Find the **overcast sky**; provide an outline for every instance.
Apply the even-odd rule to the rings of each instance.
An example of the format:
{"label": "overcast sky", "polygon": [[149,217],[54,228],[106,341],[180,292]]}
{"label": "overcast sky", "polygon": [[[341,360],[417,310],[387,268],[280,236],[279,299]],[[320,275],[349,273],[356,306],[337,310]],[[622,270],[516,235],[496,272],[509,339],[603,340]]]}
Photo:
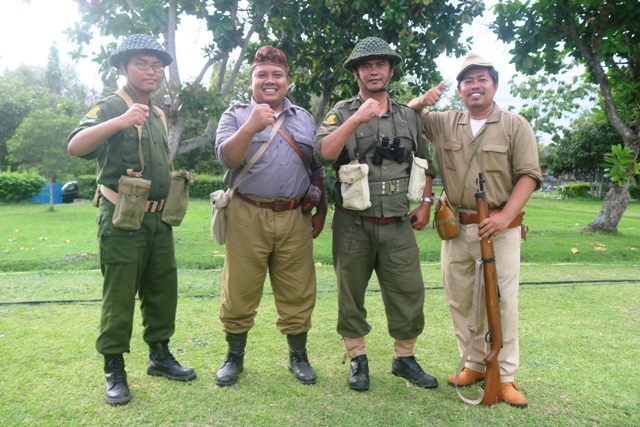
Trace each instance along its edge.
{"label": "overcast sky", "polygon": [[[0,70],[13,69],[22,63],[30,65],[46,66],[50,45],[56,41],[62,61],[71,62],[67,53],[75,47],[62,32],[71,26],[78,18],[78,6],[73,0],[31,0],[29,5],[22,0],[2,0],[2,11],[0,15]],[[515,73],[515,67],[509,63],[511,57],[505,44],[496,40],[496,36],[488,29],[487,24],[492,21],[492,13],[486,10],[484,16],[475,20],[464,32],[463,37],[473,36],[472,49],[491,62],[500,73],[500,85],[495,100],[501,107],[505,108],[510,105],[520,105],[521,102],[510,95],[507,82]],[[201,48],[207,41],[206,28],[202,28],[196,20],[179,26],[177,37],[177,53],[181,79],[185,81],[197,76],[204,62],[201,57]],[[86,59],[79,62],[76,67],[83,82],[93,89],[101,90],[97,64]],[[453,82],[462,62],[462,58],[449,58],[442,56],[437,61],[441,74],[448,80]],[[97,36],[87,52],[98,52],[101,39]],[[492,0],[484,2],[488,5],[496,2]]]}

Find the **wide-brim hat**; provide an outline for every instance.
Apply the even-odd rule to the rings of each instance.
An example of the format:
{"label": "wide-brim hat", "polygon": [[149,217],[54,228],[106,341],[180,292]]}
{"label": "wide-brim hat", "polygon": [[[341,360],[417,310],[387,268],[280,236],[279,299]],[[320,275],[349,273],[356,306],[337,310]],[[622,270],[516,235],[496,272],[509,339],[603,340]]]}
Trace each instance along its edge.
{"label": "wide-brim hat", "polygon": [[484,67],[493,67],[493,64],[489,61],[483,58],[474,51],[469,51],[465,58],[463,62],[460,70],[456,77],[456,81],[460,81],[467,70],[473,67],[479,66]]}
{"label": "wide-brim hat", "polygon": [[355,69],[358,64],[367,60],[375,58],[380,58],[389,60],[392,67],[402,62],[402,57],[391,48],[388,43],[381,39],[376,37],[370,37],[362,40],[356,44],[350,55],[343,65],[344,69],[351,71]]}
{"label": "wide-brim hat", "polygon": [[123,40],[113,53],[109,56],[109,63],[117,69],[122,62],[129,58],[133,53],[150,53],[159,57],[162,61],[164,66],[167,66],[173,62],[173,58],[171,55],[163,46],[150,36],[142,34],[134,34]]}
{"label": "wide-brim hat", "polygon": [[274,47],[270,46],[263,46],[257,50],[253,61],[250,68],[253,69],[253,67],[260,65],[272,65],[277,66],[285,70],[285,72],[288,72],[288,63],[287,58],[285,53],[278,49]]}

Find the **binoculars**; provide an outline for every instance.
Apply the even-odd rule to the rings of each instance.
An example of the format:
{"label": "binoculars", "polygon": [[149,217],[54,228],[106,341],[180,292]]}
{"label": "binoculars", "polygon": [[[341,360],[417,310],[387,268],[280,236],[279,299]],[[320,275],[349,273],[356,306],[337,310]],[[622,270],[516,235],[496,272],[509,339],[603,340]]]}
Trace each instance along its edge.
{"label": "binoculars", "polygon": [[400,163],[404,162],[406,158],[405,155],[405,145],[401,143],[401,138],[396,135],[393,139],[393,144],[389,146],[389,137],[385,136],[382,139],[376,146],[372,160],[373,164],[378,165],[382,164],[383,159],[390,159]]}

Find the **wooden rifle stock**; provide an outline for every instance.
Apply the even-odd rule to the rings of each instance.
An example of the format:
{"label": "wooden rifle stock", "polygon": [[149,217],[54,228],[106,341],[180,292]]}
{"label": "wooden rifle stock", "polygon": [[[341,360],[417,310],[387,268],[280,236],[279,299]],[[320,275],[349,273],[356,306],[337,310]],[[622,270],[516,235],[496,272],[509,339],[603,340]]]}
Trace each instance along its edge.
{"label": "wooden rifle stock", "polygon": [[[480,241],[481,252],[484,274],[485,300],[488,325],[489,330],[485,338],[490,345],[490,349],[484,358],[486,368],[484,394],[481,404],[492,405],[501,402],[503,398],[501,387],[500,370],[498,356],[503,344],[502,337],[498,286],[493,243],[489,243],[486,238]],[[489,216],[489,212],[484,185],[485,181],[482,173],[479,173],[479,190],[475,193],[477,214],[479,223]]]}

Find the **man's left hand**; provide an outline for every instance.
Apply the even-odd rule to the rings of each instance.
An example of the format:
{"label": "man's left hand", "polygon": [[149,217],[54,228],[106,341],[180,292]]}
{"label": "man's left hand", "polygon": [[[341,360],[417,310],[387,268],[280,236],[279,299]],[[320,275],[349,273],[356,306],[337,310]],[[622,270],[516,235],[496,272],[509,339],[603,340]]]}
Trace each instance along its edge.
{"label": "man's left hand", "polygon": [[314,239],[318,237],[322,231],[324,227],[326,216],[326,212],[320,212],[316,211],[316,213],[312,215],[312,234]]}
{"label": "man's left hand", "polygon": [[489,217],[482,221],[478,226],[478,236],[480,240],[484,239],[486,238],[488,243],[491,243],[494,238],[501,232],[506,229],[512,220],[507,215],[502,212],[496,212]]}
{"label": "man's left hand", "polygon": [[429,224],[430,215],[431,203],[421,203],[417,208],[412,211],[409,215],[413,229],[421,231]]}

